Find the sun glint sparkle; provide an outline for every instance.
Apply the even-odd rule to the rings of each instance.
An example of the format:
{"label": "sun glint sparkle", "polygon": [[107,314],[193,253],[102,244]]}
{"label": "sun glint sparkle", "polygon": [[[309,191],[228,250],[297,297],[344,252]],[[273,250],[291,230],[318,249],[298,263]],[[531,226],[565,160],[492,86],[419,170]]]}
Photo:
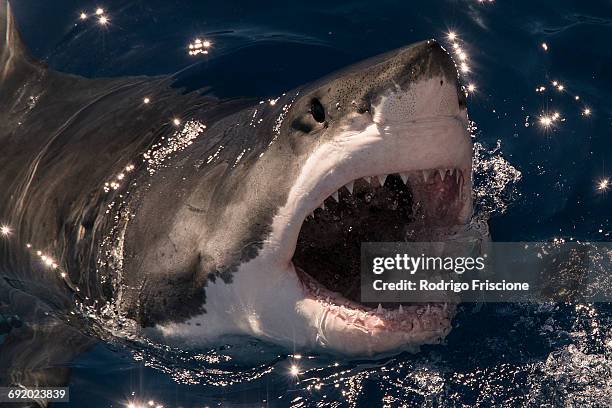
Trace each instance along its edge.
{"label": "sun glint sparkle", "polygon": [[296,376],[298,376],[300,371],[298,366],[294,364],[294,365],[291,366],[290,370],[290,374],[295,377]]}
{"label": "sun glint sparkle", "polygon": [[188,45],[188,50],[189,48],[188,54],[192,56],[195,56],[201,54],[205,54],[205,55],[209,53],[208,48],[210,48],[212,45],[211,41],[207,40],[203,40],[199,38],[196,38],[193,42]]}
{"label": "sun glint sparkle", "polygon": [[547,116],[544,116],[540,118],[540,124],[545,127],[547,128],[551,126],[552,122],[552,118]]}

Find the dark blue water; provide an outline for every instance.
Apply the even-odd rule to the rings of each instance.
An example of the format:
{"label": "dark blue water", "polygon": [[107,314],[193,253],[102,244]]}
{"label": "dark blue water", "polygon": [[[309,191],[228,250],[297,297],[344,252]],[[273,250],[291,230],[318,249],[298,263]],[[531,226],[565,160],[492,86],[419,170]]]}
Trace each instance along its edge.
{"label": "dark blue water", "polygon": [[[476,87],[468,98],[470,117],[476,124],[474,135],[483,158],[477,165],[477,209],[488,218],[493,241],[566,240],[610,241],[612,196],[600,183],[612,177],[612,46],[612,3],[601,1],[367,1],[218,2],[153,0],[104,2],[20,0],[12,2],[24,37],[34,55],[58,70],[92,77],[138,75],[176,75],[175,86],[188,90],[199,89],[223,97],[272,97],[348,64],[382,52],[428,38],[437,38],[451,51],[454,45],[447,33],[453,31],[470,67],[461,80]],[[150,399],[167,407],[226,406],[357,406],[362,407],[403,406],[611,406],[612,384],[612,310],[609,305],[584,306],[500,305],[464,306],[454,322],[455,327],[445,345],[424,348],[421,353],[367,361],[350,361],[339,357],[304,354],[301,359],[251,339],[231,339],[217,348],[198,352],[135,346],[117,341],[100,342],[70,364],[71,405],[77,407],[124,407],[130,400],[145,404]],[[208,55],[189,56],[187,45],[197,37],[213,42]],[[79,12],[91,13],[99,6],[104,8],[110,23],[102,27],[94,16],[80,22]],[[289,373],[292,364],[300,367],[297,378]],[[540,119],[550,118],[559,113],[548,127]]]}

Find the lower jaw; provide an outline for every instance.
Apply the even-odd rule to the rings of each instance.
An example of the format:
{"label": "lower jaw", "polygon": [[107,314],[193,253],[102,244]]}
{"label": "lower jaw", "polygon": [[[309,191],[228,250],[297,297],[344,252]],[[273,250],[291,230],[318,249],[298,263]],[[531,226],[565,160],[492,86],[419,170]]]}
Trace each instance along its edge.
{"label": "lower jaw", "polygon": [[[298,313],[313,321],[317,321],[317,327],[312,328],[316,331],[314,348],[355,356],[378,356],[384,354],[398,353],[404,351],[418,352],[420,346],[440,344],[451,330],[450,320],[452,316],[433,322],[427,327],[415,326],[410,330],[404,330],[390,329],[384,326],[367,329],[357,325],[347,324],[346,320],[318,305],[316,299],[307,298],[297,304]],[[435,323],[442,320],[443,324]]]}
{"label": "lower jaw", "polygon": [[323,287],[302,270],[296,268],[304,293],[304,298],[298,306],[298,311],[311,318],[309,320],[316,322],[317,338],[321,346],[350,354],[371,354],[410,349],[426,344],[439,344],[451,330],[451,321],[455,313],[456,305],[448,303],[426,303],[403,306],[392,310],[381,308],[373,309],[345,298]]}

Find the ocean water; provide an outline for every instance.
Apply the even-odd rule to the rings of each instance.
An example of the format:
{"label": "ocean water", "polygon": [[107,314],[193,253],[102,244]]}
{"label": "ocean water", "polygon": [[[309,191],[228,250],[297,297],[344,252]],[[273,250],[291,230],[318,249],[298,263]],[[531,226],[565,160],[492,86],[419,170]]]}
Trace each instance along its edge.
{"label": "ocean water", "polygon": [[[102,2],[19,0],[12,4],[24,38],[34,55],[58,70],[90,77],[138,75],[175,75],[175,86],[189,91],[202,88],[221,97],[271,98],[341,67],[376,54],[428,38],[436,38],[467,68],[460,76],[469,89],[468,104],[476,151],[476,217],[486,223],[493,241],[581,240],[611,241],[612,191],[607,191],[605,180],[612,182],[612,47],[612,3],[601,1],[351,1],[238,2],[106,0]],[[57,406],[92,407],[126,407],[130,402],[147,407],[149,399],[166,407],[259,407],[534,406],[612,406],[612,308],[609,304],[579,305],[470,304],[462,306],[443,345],[422,347],[422,351],[375,359],[353,360],[338,356],[310,353],[299,354],[248,338],[229,338],[211,349],[187,350],[106,335],[68,363],[71,403]],[[208,54],[190,55],[188,45],[198,37],[212,42]],[[109,20],[104,26],[92,15],[101,6]],[[49,348],[57,346],[50,337]],[[81,11],[89,16],[80,21]]]}

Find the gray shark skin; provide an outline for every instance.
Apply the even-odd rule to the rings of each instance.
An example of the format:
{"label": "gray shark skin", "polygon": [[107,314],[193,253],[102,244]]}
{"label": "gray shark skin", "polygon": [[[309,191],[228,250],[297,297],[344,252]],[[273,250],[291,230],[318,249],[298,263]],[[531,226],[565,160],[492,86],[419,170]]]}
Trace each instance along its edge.
{"label": "gray shark skin", "polygon": [[[354,354],[372,354],[439,341],[448,333],[455,308],[448,305],[408,305],[390,314],[360,303],[353,293],[343,292],[346,281],[354,280],[354,269],[326,264],[326,256],[316,256],[318,250],[332,252],[338,248],[324,238],[350,221],[361,235],[345,236],[344,247],[356,248],[358,239],[400,240],[411,230],[413,240],[439,238],[433,231],[449,231],[468,222],[471,212],[471,148],[464,94],[459,87],[455,65],[444,49],[432,39],[381,55],[284,94],[274,101],[220,100],[195,93],[183,94],[172,87],[171,77],[88,79],[56,72],[30,57],[19,36],[7,1],[0,0],[0,48],[0,221],[12,227],[11,239],[1,246],[0,271],[4,284],[28,293],[56,310],[70,310],[76,300],[93,306],[105,304],[119,314],[135,321],[144,333],[171,341],[208,342],[225,334],[247,334],[282,344]],[[381,203],[383,214],[393,214],[378,224],[371,219],[368,198],[372,195],[409,204],[396,220],[394,210]],[[59,267],[50,269],[29,248],[39,249],[53,257]],[[403,231],[400,235],[385,236],[385,230]],[[345,282],[331,282],[330,275],[340,276]]]}

